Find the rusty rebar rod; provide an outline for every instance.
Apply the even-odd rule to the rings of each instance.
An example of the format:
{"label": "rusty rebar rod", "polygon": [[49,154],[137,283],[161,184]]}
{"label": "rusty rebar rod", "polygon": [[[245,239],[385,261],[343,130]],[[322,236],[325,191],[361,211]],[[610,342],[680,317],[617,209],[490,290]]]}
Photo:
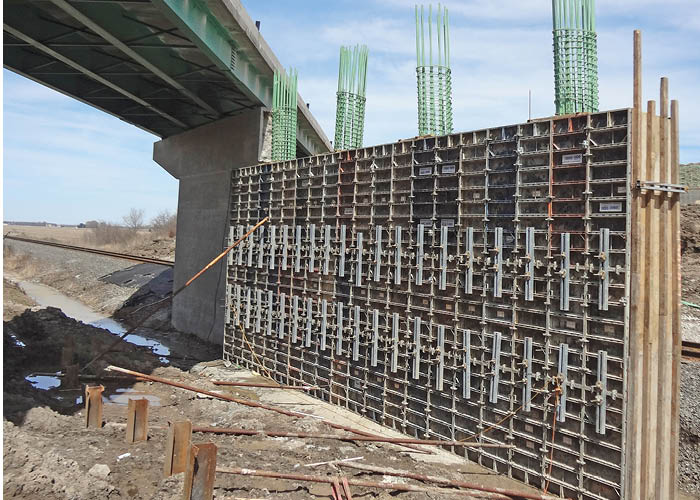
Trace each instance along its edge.
{"label": "rusty rebar rod", "polygon": [[397,444],[409,444],[435,446],[453,446],[483,448],[516,448],[512,445],[492,443],[477,443],[458,441],[436,440],[426,440],[407,438],[396,438],[377,436],[358,436],[300,432],[294,432],[270,430],[255,430],[236,428],[202,427],[193,427],[192,432],[223,434],[232,435],[257,436],[282,437],[339,440],[342,441],[377,442]]}
{"label": "rusty rebar rod", "polygon": [[[346,482],[350,485],[369,488],[373,488],[396,491],[408,491],[441,494],[444,495],[461,495],[473,498],[484,498],[502,500],[509,497],[500,494],[492,493],[484,491],[450,489],[435,487],[428,487],[415,485],[396,483],[377,482],[358,479],[353,479],[349,478]],[[270,471],[244,468],[226,467],[217,467],[215,472],[220,473],[283,479],[295,481],[304,481],[331,484],[339,478],[330,476],[318,476],[299,474],[281,473]]]}
{"label": "rusty rebar rod", "polygon": [[403,471],[364,464],[336,461],[331,464],[346,467],[358,470],[390,476],[402,477],[425,482],[431,482],[447,486],[465,488],[499,494],[509,497],[513,497],[524,498],[534,500],[559,500],[561,498],[537,493],[530,493],[497,487],[486,487],[478,484],[462,481],[452,480],[442,477],[419,474],[407,471]]}
{"label": "rusty rebar rod", "polygon": [[[267,405],[206,390],[158,377],[110,365],[105,370],[118,372],[156,382],[207,395],[216,398],[240,404],[251,407],[269,410],[288,416],[305,418],[309,415],[299,412],[291,411]],[[321,421],[338,430],[344,430],[362,436],[381,437],[374,434],[338,424],[325,419]],[[429,451],[423,450],[412,445],[406,444],[399,445],[421,453],[432,453]]]}
{"label": "rusty rebar rod", "polygon": [[310,386],[288,385],[279,385],[259,383],[243,382],[219,381],[211,381],[215,385],[221,386],[248,387],[258,388],[281,389],[310,390],[315,390],[319,388],[316,386]]}
{"label": "rusty rebar rod", "polygon": [[169,296],[159,301],[145,305],[131,312],[131,315],[145,307],[157,306],[153,311],[130,328],[116,340],[105,350],[89,361],[80,371],[82,372],[96,361],[100,359],[109,352],[129,335],[145,323],[152,315],[185,289],[195,280],[219,261],[229,252],[243,241],[261,226],[269,220],[269,216],[258,222],[245,234],[222,252],[191,278],[183,285]]}

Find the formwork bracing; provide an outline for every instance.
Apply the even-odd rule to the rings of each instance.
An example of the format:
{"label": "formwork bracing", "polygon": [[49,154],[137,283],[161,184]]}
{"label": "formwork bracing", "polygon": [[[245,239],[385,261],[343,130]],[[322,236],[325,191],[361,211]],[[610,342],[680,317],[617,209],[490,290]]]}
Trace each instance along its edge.
{"label": "formwork bracing", "polygon": [[283,71],[275,70],[273,84],[272,129],[272,161],[278,161],[290,160],[296,157],[297,102],[297,71],[290,68],[289,75]]}
{"label": "formwork bracing", "polygon": [[362,148],[366,99],[366,79],[368,50],[365,45],[358,45],[353,48],[347,47],[340,47],[340,53],[335,132],[334,150],[340,150]]}
{"label": "formwork bracing", "polygon": [[597,37],[595,29],[595,0],[552,0],[554,65],[555,85],[555,106],[557,115],[598,111],[598,76]]}
{"label": "formwork bracing", "polygon": [[[435,19],[435,38],[433,34],[433,22],[432,5],[429,6],[427,20],[428,46],[426,50],[425,33],[424,7],[420,5],[420,11],[417,5],[415,9],[416,24],[417,88],[418,110],[418,125],[419,135],[443,135],[452,133],[453,122],[449,36],[449,21],[447,8],[438,7]],[[433,48],[434,38],[436,46],[435,58],[433,54]]]}
{"label": "formwork bracing", "polygon": [[675,101],[669,114],[667,91],[662,89],[661,116],[635,108],[535,120],[519,124],[412,140],[233,170],[229,237],[233,241],[268,214],[271,222],[228,255],[224,359],[272,374],[279,383],[317,385],[316,395],[414,437],[515,445],[511,448],[451,449],[488,468],[555,494],[578,499],[636,499],[657,488],[656,498],[674,498],[680,349],[679,307],[678,114]]}

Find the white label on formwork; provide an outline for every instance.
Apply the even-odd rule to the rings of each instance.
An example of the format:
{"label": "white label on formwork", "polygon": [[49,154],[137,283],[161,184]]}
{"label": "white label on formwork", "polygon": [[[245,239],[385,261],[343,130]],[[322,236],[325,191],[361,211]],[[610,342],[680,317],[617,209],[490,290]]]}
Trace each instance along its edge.
{"label": "white label on formwork", "polygon": [[583,159],[583,155],[581,154],[566,154],[562,156],[562,165],[577,164],[578,164],[582,163]]}
{"label": "white label on formwork", "polygon": [[448,227],[450,228],[455,226],[455,222],[454,219],[450,219],[442,219],[441,224],[444,227]]}
{"label": "white label on formwork", "polygon": [[618,194],[622,193],[622,194],[626,193],[626,186],[618,186],[617,188],[617,192]]}
{"label": "white label on formwork", "polygon": [[422,167],[420,168],[419,169],[419,176],[431,175],[433,172],[433,171],[432,167]]}
{"label": "white label on formwork", "polygon": [[442,167],[442,174],[453,174],[456,172],[456,168],[455,165],[445,165],[443,166]]}
{"label": "white label on formwork", "polygon": [[613,203],[600,203],[600,209],[599,207],[600,212],[604,213],[608,213],[621,212],[622,210],[622,203],[620,202],[615,202]]}
{"label": "white label on formwork", "polygon": [[352,215],[353,213],[353,209],[352,207],[348,207],[344,209],[344,214],[347,215]]}
{"label": "white label on formwork", "polygon": [[432,227],[432,219],[420,219],[419,224],[428,227]]}

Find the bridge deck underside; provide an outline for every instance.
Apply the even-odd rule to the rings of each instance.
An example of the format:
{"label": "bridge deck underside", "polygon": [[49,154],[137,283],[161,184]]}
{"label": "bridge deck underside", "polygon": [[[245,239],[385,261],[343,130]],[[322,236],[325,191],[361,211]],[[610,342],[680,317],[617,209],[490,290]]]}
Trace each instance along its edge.
{"label": "bridge deck underside", "polygon": [[134,0],[115,2],[69,2],[57,1],[6,1],[4,16],[4,67],[102,110],[161,137],[170,136],[260,105],[235,85],[226,71],[218,67],[151,1]]}

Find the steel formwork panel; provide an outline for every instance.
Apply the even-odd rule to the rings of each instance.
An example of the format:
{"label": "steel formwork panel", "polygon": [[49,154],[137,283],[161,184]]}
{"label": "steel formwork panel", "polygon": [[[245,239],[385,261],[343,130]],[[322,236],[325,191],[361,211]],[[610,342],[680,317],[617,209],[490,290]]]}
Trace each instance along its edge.
{"label": "steel formwork panel", "polygon": [[315,395],[415,437],[513,444],[513,449],[453,449],[486,467],[563,496],[582,499],[617,499],[622,486],[626,412],[625,381],[629,321],[630,139],[631,110],[622,110],[556,118],[439,137],[423,137],[390,144],[238,169],[232,175],[230,222],[234,239],[267,214],[271,222],[244,242],[242,251],[229,260],[224,358],[254,369],[261,364],[281,383],[308,383],[320,387]]}

